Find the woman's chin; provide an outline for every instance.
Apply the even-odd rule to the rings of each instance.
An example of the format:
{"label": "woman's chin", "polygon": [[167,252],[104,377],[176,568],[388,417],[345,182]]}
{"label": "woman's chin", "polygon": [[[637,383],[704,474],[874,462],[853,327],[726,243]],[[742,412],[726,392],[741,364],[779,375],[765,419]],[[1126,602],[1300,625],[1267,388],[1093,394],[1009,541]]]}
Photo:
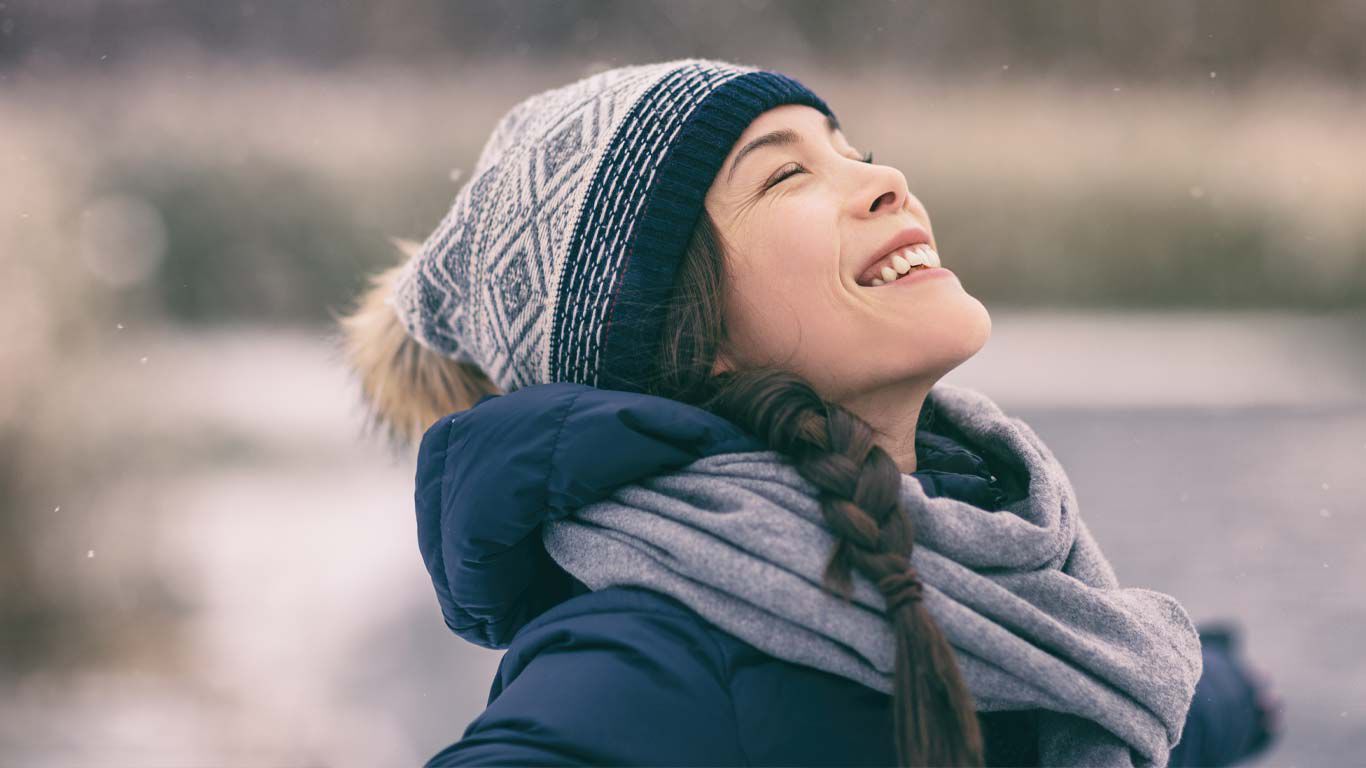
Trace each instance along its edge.
{"label": "woman's chin", "polygon": [[927,338],[926,343],[934,343],[942,352],[943,358],[954,365],[960,364],[978,353],[986,344],[990,337],[992,329],[992,319],[987,309],[977,298],[963,292],[957,301],[942,306],[937,314],[935,325],[938,329],[932,342]]}
{"label": "woman's chin", "polygon": [[980,321],[978,326],[979,330],[980,341],[977,346],[978,351],[985,345],[991,336],[992,328],[992,318],[986,306],[979,300],[969,295],[969,296],[979,309],[979,313]]}

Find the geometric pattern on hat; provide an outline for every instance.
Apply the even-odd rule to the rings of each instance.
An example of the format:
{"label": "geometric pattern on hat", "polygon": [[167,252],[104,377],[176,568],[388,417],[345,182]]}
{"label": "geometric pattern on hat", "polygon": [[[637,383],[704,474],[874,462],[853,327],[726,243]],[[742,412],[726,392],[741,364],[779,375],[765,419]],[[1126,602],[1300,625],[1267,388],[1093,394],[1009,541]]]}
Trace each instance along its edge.
{"label": "geometric pattern on hat", "polygon": [[640,391],[662,331],[665,307],[686,243],[701,214],[705,193],[737,138],[757,115],[780,104],[803,103],[833,116],[826,103],[799,82],[779,73],[727,62],[695,58],[614,68],[523,99],[498,121],[450,209],[401,272],[391,302],[407,332],[422,345],[449,358],[476,363],[503,392],[534,384],[565,381],[613,389]]}

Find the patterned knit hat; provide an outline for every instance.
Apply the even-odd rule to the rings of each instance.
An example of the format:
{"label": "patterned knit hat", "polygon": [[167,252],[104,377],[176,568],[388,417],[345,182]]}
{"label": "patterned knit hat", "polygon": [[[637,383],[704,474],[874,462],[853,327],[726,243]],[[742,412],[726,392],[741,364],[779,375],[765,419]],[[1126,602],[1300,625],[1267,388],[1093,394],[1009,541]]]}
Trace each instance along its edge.
{"label": "patterned knit hat", "polygon": [[453,206],[400,275],[391,302],[405,328],[419,343],[448,358],[475,363],[505,393],[532,384],[566,381],[608,389],[640,391],[655,354],[677,268],[703,207],[703,198],[735,141],[755,117],[779,104],[804,104],[834,117],[827,104],[795,79],[770,71],[714,60],[686,59],[608,70],[521,101],[499,121]]}

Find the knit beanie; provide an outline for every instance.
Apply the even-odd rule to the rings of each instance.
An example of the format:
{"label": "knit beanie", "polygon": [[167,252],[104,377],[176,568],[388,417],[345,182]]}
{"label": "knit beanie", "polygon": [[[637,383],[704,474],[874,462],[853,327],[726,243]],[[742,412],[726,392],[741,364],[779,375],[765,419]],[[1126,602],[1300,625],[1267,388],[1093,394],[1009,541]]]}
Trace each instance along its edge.
{"label": "knit beanie", "polygon": [[794,78],[770,71],[721,61],[693,58],[610,69],[522,100],[501,117],[448,213],[402,270],[390,301],[405,329],[422,345],[448,358],[475,363],[504,393],[537,383],[572,382],[601,388],[640,392],[652,365],[679,262],[701,214],[705,195],[735,141],[757,115],[782,104],[805,104],[833,117],[827,104]]}

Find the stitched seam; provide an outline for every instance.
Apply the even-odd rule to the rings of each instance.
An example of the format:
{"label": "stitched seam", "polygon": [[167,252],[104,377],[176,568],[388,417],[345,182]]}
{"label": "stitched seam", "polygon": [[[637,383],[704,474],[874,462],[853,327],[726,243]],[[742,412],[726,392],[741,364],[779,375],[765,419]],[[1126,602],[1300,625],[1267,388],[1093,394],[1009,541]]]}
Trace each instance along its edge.
{"label": "stitched seam", "polygon": [[560,440],[569,415],[578,399],[587,390],[581,389],[576,392],[566,405],[564,414],[561,419],[552,443],[544,484],[545,493],[543,503],[543,508],[549,508],[549,481],[556,465],[556,457]]}
{"label": "stitched seam", "polygon": [[[452,459],[451,442],[454,438],[454,425],[459,414],[445,418],[445,428],[446,432],[441,441],[440,478],[437,484],[436,515],[437,542],[434,550],[435,568],[443,580],[447,580],[442,521],[445,515],[449,463]],[[459,618],[472,619],[472,615],[452,599],[451,604],[452,608],[459,613]],[[479,622],[467,629],[478,627],[483,630],[482,634],[486,642],[491,642],[492,638],[483,622]],[[445,616],[443,605],[443,617],[450,628],[458,633],[465,630],[456,629],[449,618]]]}
{"label": "stitched seam", "polygon": [[722,661],[722,672],[726,694],[732,713],[732,721],[735,725],[736,748],[747,766],[753,764],[745,749],[744,743],[742,739],[737,707],[735,703],[731,684],[733,673],[731,666],[731,659],[709,628],[704,628],[703,630],[714,646]]}

